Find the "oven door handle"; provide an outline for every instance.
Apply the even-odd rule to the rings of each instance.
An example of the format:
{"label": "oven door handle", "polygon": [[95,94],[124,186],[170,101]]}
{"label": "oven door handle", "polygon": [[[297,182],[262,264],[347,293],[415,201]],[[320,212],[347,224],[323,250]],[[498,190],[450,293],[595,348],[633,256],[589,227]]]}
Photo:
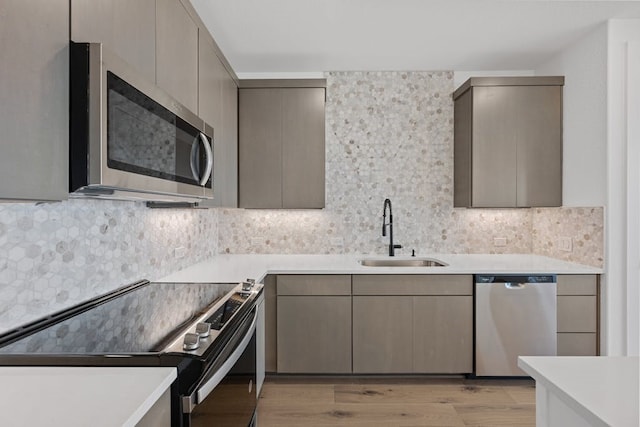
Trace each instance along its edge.
{"label": "oven door handle", "polygon": [[230,356],[210,378],[196,390],[197,404],[203,402],[204,400],[225,377],[240,358],[249,344],[256,329],[257,317],[257,313],[254,313],[253,319],[251,325],[239,344]]}

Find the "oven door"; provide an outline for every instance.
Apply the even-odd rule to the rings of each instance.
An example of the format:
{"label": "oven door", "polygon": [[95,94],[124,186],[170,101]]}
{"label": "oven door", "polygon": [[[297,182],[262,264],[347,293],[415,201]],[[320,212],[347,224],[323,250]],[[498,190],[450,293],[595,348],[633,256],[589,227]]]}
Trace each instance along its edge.
{"label": "oven door", "polygon": [[256,381],[256,326],[257,318],[255,309],[243,321],[232,338],[200,382],[194,393],[190,396],[184,396],[182,400],[185,426],[208,426],[217,425],[245,427],[253,425],[257,404]]}

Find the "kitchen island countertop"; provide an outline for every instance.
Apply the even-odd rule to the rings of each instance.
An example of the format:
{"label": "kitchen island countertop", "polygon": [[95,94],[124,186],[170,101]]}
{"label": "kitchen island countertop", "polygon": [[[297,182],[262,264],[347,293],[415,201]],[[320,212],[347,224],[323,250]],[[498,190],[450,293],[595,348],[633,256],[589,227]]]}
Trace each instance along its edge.
{"label": "kitchen island countertop", "polygon": [[0,400],[4,405],[4,410],[0,412],[0,426],[49,426],[82,427],[86,426],[105,427],[135,426],[153,406],[176,378],[176,368],[158,367],[44,367],[38,366],[14,367],[0,367]]}
{"label": "kitchen island countertop", "polygon": [[[602,274],[601,268],[568,262],[538,255],[464,254],[433,254],[419,255],[415,258],[431,258],[444,262],[447,266],[439,267],[367,267],[360,265],[358,261],[365,258],[390,259],[388,256],[343,254],[339,255],[306,255],[226,254],[216,256],[155,281],[188,281],[234,282],[252,278],[260,281],[268,274]],[[394,259],[416,259],[410,257],[398,256]]]}
{"label": "kitchen island countertop", "polygon": [[536,380],[536,426],[598,426],[635,427],[640,425],[639,390],[639,377],[640,357],[556,357],[528,356],[519,358],[518,366]]}

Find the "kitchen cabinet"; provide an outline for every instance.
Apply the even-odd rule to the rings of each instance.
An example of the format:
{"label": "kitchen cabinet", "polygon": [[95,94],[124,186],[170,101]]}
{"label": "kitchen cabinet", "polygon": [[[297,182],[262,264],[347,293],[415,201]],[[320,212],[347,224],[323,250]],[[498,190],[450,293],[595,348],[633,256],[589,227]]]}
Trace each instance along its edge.
{"label": "kitchen cabinet", "polygon": [[486,77],[470,79],[454,92],[454,207],[549,207],[562,205],[562,88],[565,77]]}
{"label": "kitchen cabinet", "polygon": [[156,0],[156,84],[162,88],[183,105],[192,111],[198,111],[198,27],[180,1],[176,0]]}
{"label": "kitchen cabinet", "polygon": [[411,373],[413,369],[413,321],[412,298],[408,296],[365,296],[353,295],[353,373]]}
{"label": "kitchen cabinet", "polygon": [[559,356],[594,356],[599,354],[598,331],[599,315],[598,292],[598,275],[557,275],[557,352]]}
{"label": "kitchen cabinet", "polygon": [[473,337],[473,281],[471,275],[353,275],[353,372],[389,374],[398,373],[472,373]]}
{"label": "kitchen cabinet", "polygon": [[152,82],[156,82],[156,0],[138,0],[134,2],[127,0],[71,0],[71,40],[78,42],[101,42],[108,49],[134,67],[143,77]]}
{"label": "kitchen cabinet", "polygon": [[213,200],[201,202],[200,207],[237,207],[238,203],[237,189],[238,185],[237,104],[237,86],[234,80],[218,57],[212,39],[203,31],[199,31],[199,61],[198,110],[199,116],[214,128],[214,166],[213,170],[214,196]]}
{"label": "kitchen cabinet", "polygon": [[276,289],[277,279],[277,275],[267,275],[263,281],[264,287],[264,296],[265,300],[264,304],[265,314],[265,373],[273,373],[277,372],[277,294]]}
{"label": "kitchen cabinet", "polygon": [[[239,207],[251,208],[323,208],[325,201],[325,148],[324,112],[325,102],[325,87],[258,87],[262,82],[242,83],[239,90]],[[295,86],[295,81],[286,83]]]}
{"label": "kitchen cabinet", "polygon": [[347,275],[279,275],[277,279],[277,372],[282,373],[351,373],[351,278]]}
{"label": "kitchen cabinet", "polygon": [[266,318],[265,309],[264,290],[262,297],[257,301],[256,308],[256,319],[257,317],[256,326],[256,394],[259,398],[266,375],[265,356],[265,322]]}
{"label": "kitchen cabinet", "polygon": [[2,142],[0,146],[0,199],[16,201],[54,201],[68,198],[69,82],[69,0],[34,1],[30,0],[3,0],[0,4],[0,93],[0,128],[2,132]]}

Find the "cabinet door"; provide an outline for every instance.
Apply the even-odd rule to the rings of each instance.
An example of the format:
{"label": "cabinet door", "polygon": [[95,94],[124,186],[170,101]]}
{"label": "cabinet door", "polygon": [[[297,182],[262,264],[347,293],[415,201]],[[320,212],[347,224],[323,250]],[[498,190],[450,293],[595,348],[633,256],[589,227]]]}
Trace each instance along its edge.
{"label": "cabinet door", "polygon": [[216,54],[213,46],[206,35],[202,31],[199,35],[198,51],[199,49],[198,72],[199,77],[198,84],[198,114],[203,120],[214,128],[214,134],[216,141],[219,134],[222,121],[222,109],[223,105],[222,100],[222,86],[224,77],[227,73],[222,63],[218,58]]}
{"label": "cabinet door", "polygon": [[212,207],[237,207],[237,165],[238,161],[237,148],[237,86],[216,54],[213,46],[208,36],[200,31],[199,36],[199,81],[198,110],[200,117],[214,128],[214,139],[213,143],[214,159],[213,179],[214,195],[213,200],[201,203],[201,206]]}
{"label": "cabinet door", "polygon": [[351,373],[351,297],[343,296],[277,296],[277,368],[279,373]]}
{"label": "cabinet door", "polygon": [[472,160],[472,207],[516,207],[516,167],[518,130],[513,124],[518,119],[518,106],[520,99],[511,91],[512,87],[473,87],[473,106],[472,121],[473,137]]}
{"label": "cabinet door", "polygon": [[246,208],[282,208],[282,202],[282,104],[281,90],[272,88],[262,89],[239,89],[239,206]]}
{"label": "cabinet door", "polygon": [[383,373],[387,374],[402,373],[409,373],[413,371],[413,311],[412,296],[353,296],[353,373]]}
{"label": "cabinet door", "polygon": [[282,140],[282,186],[283,208],[324,208],[325,202],[325,88],[288,88],[282,90],[282,127],[283,131]]}
{"label": "cabinet door", "polygon": [[517,207],[545,207],[562,205],[562,86],[527,86],[508,88],[514,98],[521,100],[515,103],[512,117],[514,121],[513,125],[518,129],[517,140],[517,163],[516,167],[517,199]]}
{"label": "cabinet door", "polygon": [[155,47],[156,27],[156,0],[138,0],[134,1],[126,0],[71,0],[71,40],[78,42],[102,42],[106,47],[139,71],[141,75],[151,82],[156,82],[156,51]]}
{"label": "cabinet door", "polygon": [[238,92],[236,83],[228,73],[223,76],[222,91],[223,98],[222,115],[222,149],[219,151],[222,158],[223,168],[222,172],[219,177],[218,185],[218,189],[214,189],[214,198],[217,198],[218,206],[229,207],[238,207]]}
{"label": "cabinet door", "polygon": [[198,29],[186,10],[179,0],[156,0],[156,83],[182,104],[195,113],[198,107]]}
{"label": "cabinet door", "polygon": [[28,0],[3,0],[0,4],[0,107],[0,128],[2,133],[0,147],[0,198],[16,200],[62,200],[68,198],[69,82],[69,2],[65,0],[35,1]]}
{"label": "cabinet door", "polygon": [[418,373],[470,373],[473,369],[473,296],[420,296],[413,298],[413,372]]}

